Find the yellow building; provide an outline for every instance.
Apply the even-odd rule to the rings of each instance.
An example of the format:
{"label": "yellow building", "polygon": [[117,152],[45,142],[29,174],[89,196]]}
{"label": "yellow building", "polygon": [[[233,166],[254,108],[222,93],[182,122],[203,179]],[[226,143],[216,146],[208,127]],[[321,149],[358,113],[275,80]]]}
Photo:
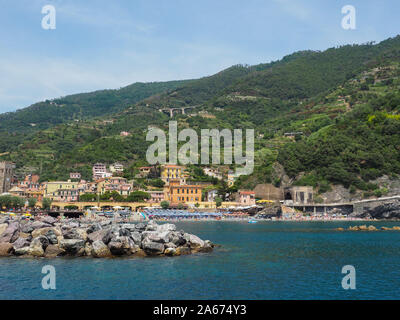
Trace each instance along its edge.
{"label": "yellow building", "polygon": [[163,165],[161,169],[161,178],[167,185],[169,184],[171,180],[178,180],[180,184],[185,184],[186,180],[185,167],[177,165]]}
{"label": "yellow building", "polygon": [[73,182],[70,180],[66,181],[60,181],[46,182],[44,185],[44,197],[52,199],[54,201],[77,201],[79,195],[78,182]]}
{"label": "yellow building", "polygon": [[165,189],[165,199],[172,204],[185,203],[197,203],[202,201],[202,193],[203,185],[182,185],[179,180],[171,180],[169,184]]}

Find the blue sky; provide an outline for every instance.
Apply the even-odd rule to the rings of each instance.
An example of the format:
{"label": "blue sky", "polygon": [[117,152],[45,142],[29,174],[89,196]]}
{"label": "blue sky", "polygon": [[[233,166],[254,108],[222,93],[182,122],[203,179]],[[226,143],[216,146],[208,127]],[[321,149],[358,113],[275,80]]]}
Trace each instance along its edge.
{"label": "blue sky", "polygon": [[[137,81],[145,82],[195,78],[213,74],[234,64],[257,64],[279,59],[295,51],[307,49],[321,50],[343,44],[382,40],[400,34],[400,1],[393,0],[200,0],[51,0],[0,0],[0,112],[12,111],[45,99],[106,88],[118,88]],[[342,6],[351,4],[357,9],[357,30],[345,30],[341,28]],[[42,7],[49,4],[56,8],[56,30],[45,30],[41,28]]]}

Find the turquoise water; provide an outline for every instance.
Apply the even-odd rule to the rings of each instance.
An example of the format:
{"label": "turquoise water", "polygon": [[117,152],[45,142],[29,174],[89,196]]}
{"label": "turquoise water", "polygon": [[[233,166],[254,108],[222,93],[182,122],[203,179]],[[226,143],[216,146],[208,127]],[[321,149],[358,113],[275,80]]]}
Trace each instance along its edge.
{"label": "turquoise water", "polygon": [[[99,260],[95,259],[75,259],[61,258],[49,260],[42,259],[0,258],[0,299],[400,299],[400,232],[336,232],[334,228],[360,224],[351,222],[262,222],[255,224],[235,222],[177,222],[178,227],[222,245],[212,253],[170,258],[142,258]],[[41,270],[46,263],[56,267],[56,290],[43,290],[41,286],[42,277]],[[340,284],[343,276],[340,271],[344,265],[353,265],[356,269],[356,290],[345,291]],[[375,226],[392,226],[400,223],[376,222]]]}

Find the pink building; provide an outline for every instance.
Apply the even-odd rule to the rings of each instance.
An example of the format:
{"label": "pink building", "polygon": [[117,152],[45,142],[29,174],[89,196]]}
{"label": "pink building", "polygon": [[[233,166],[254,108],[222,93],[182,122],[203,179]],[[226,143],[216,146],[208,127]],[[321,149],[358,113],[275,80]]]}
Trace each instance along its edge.
{"label": "pink building", "polygon": [[164,191],[160,191],[150,190],[151,191],[146,191],[150,196],[149,202],[155,203],[159,203],[163,201],[164,201],[165,197],[164,196]]}
{"label": "pink building", "polygon": [[239,192],[239,197],[238,202],[243,206],[251,206],[256,204],[255,195],[255,191],[241,190]]}

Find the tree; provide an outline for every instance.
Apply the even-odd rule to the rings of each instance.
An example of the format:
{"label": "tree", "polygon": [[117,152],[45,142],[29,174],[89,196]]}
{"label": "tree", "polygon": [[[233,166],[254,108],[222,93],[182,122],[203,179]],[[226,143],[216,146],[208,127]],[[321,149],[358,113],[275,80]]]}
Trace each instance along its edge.
{"label": "tree", "polygon": [[165,184],[165,182],[161,179],[157,178],[159,179],[153,179],[149,180],[149,185],[150,185],[157,188],[163,188]]}
{"label": "tree", "polygon": [[168,209],[170,204],[169,203],[168,201],[162,201],[160,204],[163,209]]}
{"label": "tree", "polygon": [[184,205],[181,203],[179,203],[177,207],[179,210],[180,210],[184,209]]}
{"label": "tree", "polygon": [[150,195],[146,192],[142,191],[135,191],[131,193],[130,193],[127,198],[126,200],[130,202],[141,202],[145,200],[150,199]]}
{"label": "tree", "polygon": [[35,198],[29,198],[28,201],[28,205],[30,208],[34,208],[37,202],[37,199]]}
{"label": "tree", "polygon": [[221,206],[223,201],[222,200],[220,197],[216,197],[215,199],[216,205],[216,207],[220,207]]}
{"label": "tree", "polygon": [[84,194],[80,195],[79,200],[79,201],[83,202],[87,202],[96,201],[97,197],[97,195],[95,194],[89,193]]}
{"label": "tree", "polygon": [[49,198],[43,198],[42,203],[42,209],[46,209],[44,210],[50,209],[52,202],[53,201]]}

